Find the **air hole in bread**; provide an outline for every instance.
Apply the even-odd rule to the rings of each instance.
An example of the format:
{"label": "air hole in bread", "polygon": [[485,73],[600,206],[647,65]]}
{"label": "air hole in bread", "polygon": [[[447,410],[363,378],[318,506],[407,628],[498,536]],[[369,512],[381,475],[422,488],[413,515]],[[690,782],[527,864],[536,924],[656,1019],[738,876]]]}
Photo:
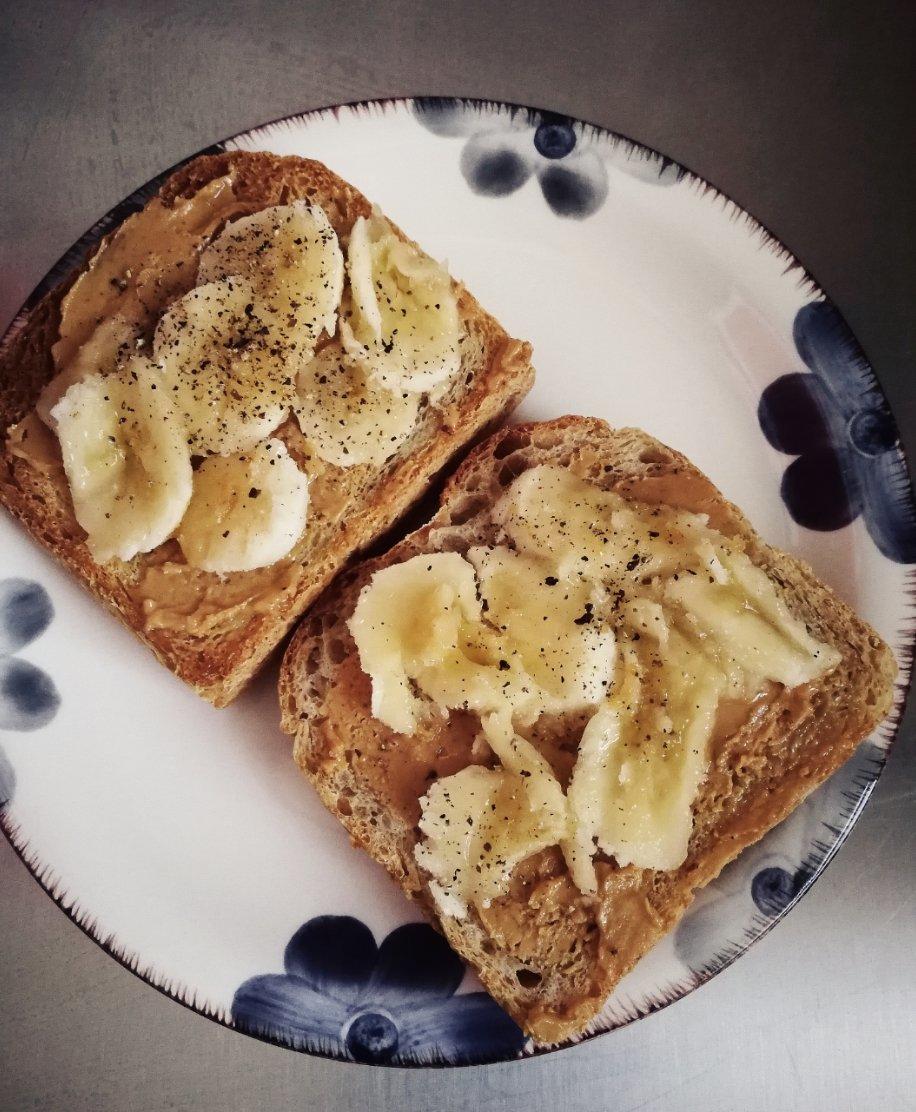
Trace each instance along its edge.
{"label": "air hole in bread", "polygon": [[655,464],[659,465],[670,463],[670,457],[658,448],[654,447],[647,447],[640,452],[638,458],[641,463],[649,465]]}
{"label": "air hole in bread", "polygon": [[520,452],[506,458],[503,464],[499,469],[497,477],[501,486],[507,487],[521,474],[527,469],[528,464],[524,455]]}
{"label": "air hole in bread", "polygon": [[338,638],[332,638],[328,644],[328,654],[331,660],[335,664],[340,664],[347,658],[348,653],[343,641]]}
{"label": "air hole in bread", "polygon": [[541,974],[533,970],[521,968],[516,971],[516,976],[519,983],[523,988],[532,989],[537,987],[541,982],[542,978]]}
{"label": "air hole in bread", "polygon": [[440,537],[436,537],[436,551],[447,552],[456,552],[465,554],[470,546],[469,538],[459,533],[445,533]]}
{"label": "air hole in bread", "polygon": [[515,452],[530,447],[530,437],[524,429],[514,428],[507,431],[502,439],[493,450],[493,456],[497,459],[503,459]]}
{"label": "air hole in bread", "polygon": [[461,501],[449,514],[451,525],[462,525],[487,508],[489,504],[484,496],[472,496]]}
{"label": "air hole in bread", "polygon": [[348,816],[352,816],[352,808],[347,794],[343,793],[337,797],[336,806],[338,811],[341,815]]}

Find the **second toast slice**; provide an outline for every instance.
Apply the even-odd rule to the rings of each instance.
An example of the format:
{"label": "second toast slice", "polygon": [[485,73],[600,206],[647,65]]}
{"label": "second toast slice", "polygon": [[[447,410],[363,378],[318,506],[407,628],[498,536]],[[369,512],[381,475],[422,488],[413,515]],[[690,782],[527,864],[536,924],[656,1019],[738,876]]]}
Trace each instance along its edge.
{"label": "second toast slice", "polygon": [[[637,429],[612,430],[600,420],[572,417],[502,430],[469,456],[447,487],[433,520],[383,556],[347,572],[304,621],[286,653],[279,684],[284,728],[295,740],[295,758],[329,809],[441,929],[453,947],[476,968],[489,991],[539,1044],[557,1043],[583,1031],[623,975],[682,916],[696,893],[745,847],[758,840],[846,760],[889,709],[896,667],[890,649],[804,563],[763,543],[746,520],[687,459]],[[831,669],[799,689],[772,684],[761,702],[714,735],[692,809],[692,829],[682,862],[671,868],[648,868],[597,855],[598,891],[589,895],[576,886],[559,846],[543,848],[514,867],[507,890],[463,915],[436,898],[434,879],[415,854],[431,815],[420,807],[431,786],[473,765],[492,767],[493,756],[481,741],[480,718],[464,710],[431,715],[413,733],[397,733],[373,715],[373,689],[350,630],[360,595],[377,573],[434,553],[472,554],[475,546],[505,543],[494,509],[517,478],[545,464],[624,498],[707,516],[710,525],[741,548],[767,579],[803,637],[813,637],[830,656]],[[581,719],[559,716],[529,735],[565,783],[583,736]],[[588,607],[575,624],[590,621]]]}

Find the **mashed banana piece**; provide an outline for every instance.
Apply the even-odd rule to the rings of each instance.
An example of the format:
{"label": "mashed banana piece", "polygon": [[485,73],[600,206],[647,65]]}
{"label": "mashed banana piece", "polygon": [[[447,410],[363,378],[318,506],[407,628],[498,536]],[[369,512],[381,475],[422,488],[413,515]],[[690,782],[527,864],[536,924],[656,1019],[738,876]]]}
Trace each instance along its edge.
{"label": "mashed banana piece", "polygon": [[369,218],[359,217],[351,230],[347,261],[350,283],[350,310],[342,314],[340,328],[344,349],[363,365],[378,384],[389,389],[424,393],[443,386],[459,369],[461,325],[455,293],[446,269],[412,245],[401,240],[377,210]]}

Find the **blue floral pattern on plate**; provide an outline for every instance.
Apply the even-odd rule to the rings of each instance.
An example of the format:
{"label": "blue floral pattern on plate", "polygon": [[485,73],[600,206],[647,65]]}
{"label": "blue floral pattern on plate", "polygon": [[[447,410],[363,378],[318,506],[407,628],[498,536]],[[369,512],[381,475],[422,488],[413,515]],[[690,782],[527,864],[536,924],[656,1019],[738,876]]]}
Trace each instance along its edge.
{"label": "blue floral pattern on plate", "polygon": [[414,110],[421,124],[437,135],[466,137],[459,164],[463,175],[474,193],[500,198],[514,193],[534,176],[549,207],[559,216],[581,219],[591,215],[601,207],[608,193],[607,169],[601,156],[585,142],[582,131],[568,118],[555,114],[526,110],[482,116],[468,109],[462,101],[450,98],[425,98],[414,101]]}
{"label": "blue floral pattern on plate", "polygon": [[[13,655],[33,641],[46,629],[53,617],[53,606],[46,589],[36,582],[20,578],[0,580],[0,730],[31,731],[46,725],[55,715],[60,703],[60,697],[52,680],[42,669]],[[15,772],[5,753],[0,748],[0,808],[12,799],[15,786]]]}
{"label": "blue floral pattern on plate", "polygon": [[444,1063],[449,1065],[511,1058],[522,1052],[525,1034],[484,991],[456,995],[465,967],[443,938],[427,924],[410,923],[394,929],[378,946],[369,927],[353,917],[324,915],[309,920],[293,935],[284,952],[284,973],[255,976],[242,984],[233,997],[232,1016],[238,1029],[300,1049],[317,1051],[370,1064]]}
{"label": "blue floral pattern on plate", "polygon": [[609,187],[607,165],[609,153],[614,166],[643,181],[667,185],[682,179],[685,171],[674,162],[621,139],[611,151],[598,149],[590,140],[591,129],[566,116],[542,110],[516,107],[504,112],[458,98],[416,98],[412,109],[422,125],[437,136],[465,138],[459,168],[473,192],[497,198],[515,193],[534,176],[547,203],[555,215],[582,220],[599,210],[607,198]]}
{"label": "blue floral pattern on plate", "polygon": [[852,333],[834,306],[823,300],[801,307],[794,321],[795,347],[810,373],[794,372],[778,378],[763,391],[758,408],[759,425],[770,444],[779,451],[798,457],[785,469],[780,492],[790,514],[798,524],[814,530],[830,531],[844,527],[861,515],[875,544],[886,557],[900,563],[916,563],[916,520],[905,463],[899,449],[897,428],[885,398]]}

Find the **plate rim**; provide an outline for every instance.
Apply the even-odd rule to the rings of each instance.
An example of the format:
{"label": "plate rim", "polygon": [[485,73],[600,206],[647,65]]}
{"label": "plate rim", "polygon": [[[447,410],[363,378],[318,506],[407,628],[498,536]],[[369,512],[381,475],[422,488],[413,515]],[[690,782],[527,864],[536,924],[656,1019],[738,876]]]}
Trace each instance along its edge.
{"label": "plate rim", "polygon": [[[0,334],[0,356],[4,353],[23,323],[25,315],[81,261],[88,249],[121,221],[130,207],[152,195],[168,176],[200,155],[225,153],[227,144],[284,123],[300,122],[330,114],[337,119],[341,110],[389,112],[421,102],[456,103],[482,111],[526,112],[530,118],[559,115],[593,135],[621,143],[675,168],[703,196],[710,193],[724,201],[728,218],[742,221],[766,249],[785,262],[784,276],[797,272],[797,285],[835,309],[864,360],[897,431],[899,451],[906,470],[906,502],[916,514],[916,490],[909,458],[893,409],[870,358],[837,305],[807,265],[764,223],[711,181],[686,164],[625,133],[579,117],[509,100],[445,94],[405,94],[393,96],[347,100],[281,115],[231,133],[182,158],[145,181],[105,212],[58,257],[21,304]],[[755,935],[730,951],[724,961],[711,968],[691,973],[692,985],[685,992],[635,1008],[636,1014],[624,1022],[552,1045],[539,1047],[513,1058],[484,1056],[469,1062],[384,1062],[371,1065],[403,1070],[472,1068],[506,1062],[520,1062],[580,1046],[653,1015],[699,989],[738,960],[791,912],[828,868],[860,818],[886,766],[890,754],[897,740],[913,686],[916,651],[916,614],[904,611],[897,634],[901,641],[898,652],[905,662],[895,682],[894,703],[879,729],[884,734],[879,767],[863,789],[835,842],[792,899]],[[18,840],[20,826],[9,820],[6,806],[0,806],[0,830],[34,881],[81,932],[138,980],[191,1012],[242,1036],[300,1054],[356,1066],[366,1064],[330,1051],[295,1045],[286,1040],[239,1027],[226,1009],[198,1001],[194,989],[142,965],[141,955],[121,945],[113,932],[104,932],[89,909],[81,910],[77,897],[67,906],[68,895],[50,864],[29,858],[28,840]],[[909,593],[916,596],[916,578]]]}

